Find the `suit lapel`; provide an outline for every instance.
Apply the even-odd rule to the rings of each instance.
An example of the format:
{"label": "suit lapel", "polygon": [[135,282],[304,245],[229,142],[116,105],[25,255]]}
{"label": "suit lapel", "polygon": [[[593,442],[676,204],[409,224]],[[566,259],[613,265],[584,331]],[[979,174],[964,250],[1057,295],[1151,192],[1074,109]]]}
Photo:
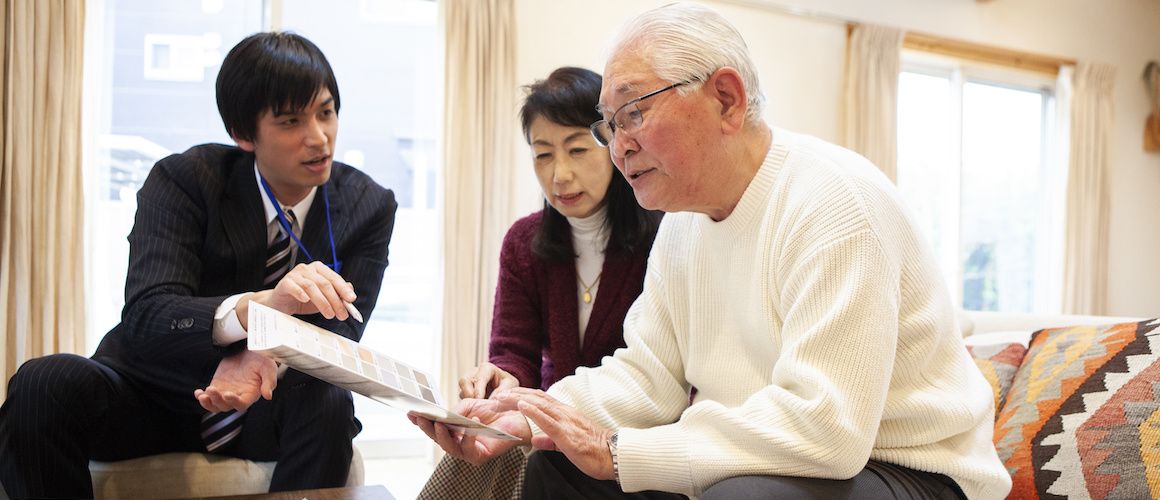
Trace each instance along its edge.
{"label": "suit lapel", "polygon": [[266,233],[264,220],[264,210],[260,197],[260,192],[254,172],[254,157],[248,153],[240,156],[232,167],[226,193],[220,213],[221,222],[236,257],[236,275],[247,289],[260,289],[263,279],[266,240]]}

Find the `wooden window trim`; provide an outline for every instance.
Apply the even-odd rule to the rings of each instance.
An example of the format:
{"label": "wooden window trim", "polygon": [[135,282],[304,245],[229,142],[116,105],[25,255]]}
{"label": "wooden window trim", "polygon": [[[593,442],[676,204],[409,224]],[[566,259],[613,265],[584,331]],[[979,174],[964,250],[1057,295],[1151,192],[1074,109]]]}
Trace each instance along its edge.
{"label": "wooden window trim", "polygon": [[[973,61],[1004,66],[1057,76],[1062,66],[1075,66],[1076,60],[1038,54],[953,39],[916,32],[907,32],[904,37],[903,48]],[[856,24],[847,24],[847,35],[851,34]]]}

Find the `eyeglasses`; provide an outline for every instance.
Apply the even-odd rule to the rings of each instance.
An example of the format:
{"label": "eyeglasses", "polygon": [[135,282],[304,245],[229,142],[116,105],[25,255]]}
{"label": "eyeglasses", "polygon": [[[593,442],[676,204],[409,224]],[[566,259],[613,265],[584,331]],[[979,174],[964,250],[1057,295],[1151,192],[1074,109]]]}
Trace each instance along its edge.
{"label": "eyeglasses", "polygon": [[[642,112],[637,105],[644,100],[680,86],[692,83],[690,79],[648,93],[629,101],[621,106],[614,112],[609,120],[601,120],[594,123],[590,126],[590,131],[597,142],[604,147],[608,147],[613,140],[616,132],[620,130],[630,133],[638,129],[643,123],[643,117]],[[618,116],[627,109],[627,115],[618,120]]]}

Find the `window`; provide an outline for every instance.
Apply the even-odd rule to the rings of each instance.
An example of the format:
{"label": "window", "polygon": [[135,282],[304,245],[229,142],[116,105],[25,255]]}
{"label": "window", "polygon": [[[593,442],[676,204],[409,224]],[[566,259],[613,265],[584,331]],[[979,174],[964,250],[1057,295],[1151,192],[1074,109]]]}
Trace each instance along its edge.
{"label": "window", "polygon": [[898,116],[898,186],[934,249],[957,305],[968,310],[1056,313],[1060,308],[1059,283],[1062,267],[1063,192],[1066,170],[1060,154],[1061,144],[1054,80],[1007,70],[971,67],[954,62],[930,60],[917,56],[904,58],[904,70],[899,79]]}
{"label": "window", "polygon": [[[337,75],[343,102],[335,158],[362,170],[396,193],[399,206],[387,269],[375,313],[368,321],[363,343],[438,374],[440,222],[435,209],[440,179],[436,146],[441,108],[441,67],[435,2],[427,0],[336,0],[322,5],[309,0],[188,0],[160,2],[149,0],[108,0],[89,10],[87,67],[85,96],[87,136],[94,138],[86,156],[89,296],[89,351],[94,350],[101,337],[120,320],[129,247],[126,238],[133,224],[136,192],[157,160],[206,141],[233,144],[223,128],[216,106],[214,83],[224,54],[245,36],[275,26],[307,36],[323,50]],[[365,428],[358,438],[364,456],[430,453],[429,440],[398,411],[356,395],[356,411]]]}
{"label": "window", "polygon": [[[335,72],[343,100],[337,158],[371,175],[378,183],[394,190],[399,204],[390,251],[390,264],[385,273],[377,307],[364,332],[363,344],[438,375],[439,289],[441,267],[439,247],[441,223],[436,212],[437,165],[436,144],[441,107],[441,56],[436,25],[436,3],[432,1],[396,0],[389,2],[366,0],[329,1],[323,9],[316,0],[283,0],[281,28],[304,35],[323,49]],[[428,439],[399,411],[356,394],[356,411],[365,428],[359,437],[361,450],[368,456],[395,454],[427,454],[432,448]]]}
{"label": "window", "polygon": [[84,102],[87,128],[85,136],[92,139],[86,155],[86,221],[89,226],[89,259],[86,265],[89,286],[88,349],[94,350],[100,337],[120,321],[128,256],[128,238],[136,209],[136,193],[156,160],[194,145],[209,142],[232,143],[223,128],[216,106],[214,86],[218,67],[226,50],[249,34],[262,29],[262,4],[260,0],[221,2],[204,1],[155,2],[148,0],[107,0],[103,7],[89,8],[86,34],[87,38],[86,69]]}

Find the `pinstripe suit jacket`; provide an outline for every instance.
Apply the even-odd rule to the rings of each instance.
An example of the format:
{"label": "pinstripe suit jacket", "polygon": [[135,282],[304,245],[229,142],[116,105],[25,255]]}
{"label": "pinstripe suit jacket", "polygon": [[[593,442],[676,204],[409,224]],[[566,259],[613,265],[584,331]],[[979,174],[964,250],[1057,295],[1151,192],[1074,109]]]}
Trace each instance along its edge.
{"label": "pinstripe suit jacket", "polygon": [[[254,156],[236,147],[208,143],[166,158],[156,163],[139,192],[135,224],[129,236],[130,254],[122,321],[106,335],[92,358],[116,370],[170,411],[195,414],[203,411],[193,395],[194,389],[207,386],[224,352],[211,343],[214,311],[226,297],[238,293],[261,290],[266,256],[266,225],[258,184],[253,172]],[[334,239],[344,278],[353,284],[358,297],[355,305],[368,319],[376,302],[387,260],[397,204],[393,192],[376,184],[368,175],[335,161],[326,188]],[[328,241],[325,204],[316,199],[306,217],[301,241],[314,257],[328,264],[332,259]],[[344,322],[315,315],[303,319],[357,341],[361,338],[363,326],[351,319]],[[299,261],[306,259],[299,251]]]}

